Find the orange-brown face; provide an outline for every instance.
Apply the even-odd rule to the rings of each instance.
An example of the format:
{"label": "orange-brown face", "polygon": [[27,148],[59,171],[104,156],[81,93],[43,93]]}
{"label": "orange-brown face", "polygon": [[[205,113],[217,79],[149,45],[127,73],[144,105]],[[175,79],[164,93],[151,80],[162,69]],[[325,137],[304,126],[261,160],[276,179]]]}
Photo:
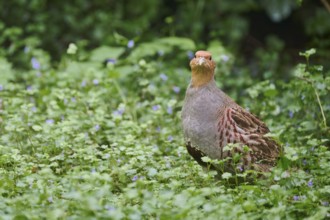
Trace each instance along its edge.
{"label": "orange-brown face", "polygon": [[192,70],[192,71],[197,72],[201,72],[201,73],[205,72],[206,73],[213,72],[215,68],[216,64],[215,63],[212,59],[212,56],[210,52],[206,51],[198,51],[195,53],[195,57],[190,61],[190,66]]}

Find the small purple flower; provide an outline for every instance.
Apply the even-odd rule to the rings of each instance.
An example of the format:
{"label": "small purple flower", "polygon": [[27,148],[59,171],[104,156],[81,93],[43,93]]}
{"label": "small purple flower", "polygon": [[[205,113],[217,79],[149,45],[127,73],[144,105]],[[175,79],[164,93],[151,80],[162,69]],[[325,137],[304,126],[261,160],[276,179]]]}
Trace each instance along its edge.
{"label": "small purple flower", "polygon": [[47,199],[49,203],[53,203],[53,197],[51,196],[47,198]]}
{"label": "small purple flower", "polygon": [[329,206],[329,202],[327,201],[323,201],[320,203],[324,206]]}
{"label": "small purple flower", "polygon": [[115,161],[119,164],[122,162],[120,161],[122,160],[118,159]]}
{"label": "small purple flower", "polygon": [[105,209],[109,211],[114,211],[116,209],[112,206],[107,205],[106,204]]}
{"label": "small purple flower", "polygon": [[125,109],[118,109],[114,111],[113,114],[119,116],[121,116],[125,111]]}
{"label": "small purple flower", "polygon": [[305,167],[307,164],[307,160],[305,159],[304,158],[302,162]]}
{"label": "small purple flower", "polygon": [[132,179],[133,183],[134,182],[138,180],[138,176],[136,174]]}
{"label": "small purple flower", "polygon": [[134,47],[134,43],[135,45],[134,40],[129,40],[127,44],[127,47],[130,48]]}
{"label": "small purple flower", "polygon": [[118,61],[116,59],[110,58],[106,60],[107,63],[111,63],[114,64]]}
{"label": "small purple flower", "polygon": [[122,114],[122,112],[118,110],[113,111],[113,114],[119,116],[123,115]]}
{"label": "small purple flower", "polygon": [[194,57],[194,55],[193,51],[189,51],[188,50],[187,55],[189,59],[193,59]]}
{"label": "small purple flower", "polygon": [[313,181],[311,180],[309,180],[307,184],[309,188],[310,187],[313,187]]}
{"label": "small purple flower", "polygon": [[39,70],[40,68],[40,64],[38,60],[34,57],[32,57],[31,62],[32,68],[36,70]]}
{"label": "small purple flower", "polygon": [[293,195],[293,200],[296,201],[300,200],[300,197],[296,195],[294,197]]}
{"label": "small purple flower", "polygon": [[32,89],[32,86],[27,86],[26,90],[29,91],[33,90]]}
{"label": "small purple flower", "polygon": [[48,124],[54,124],[54,120],[52,119],[47,119],[46,122]]}
{"label": "small purple flower", "polygon": [[152,108],[155,112],[156,111],[160,109],[160,106],[159,105],[156,105],[152,106]]}
{"label": "small purple flower", "polygon": [[110,158],[110,154],[105,154],[104,157],[106,159]]}
{"label": "small purple flower", "polygon": [[84,79],[81,83],[81,87],[85,87],[86,85],[86,81]]}
{"label": "small purple flower", "polygon": [[293,118],[294,114],[292,111],[289,111],[289,117],[292,118]]}
{"label": "small purple flower", "polygon": [[91,171],[91,173],[96,173],[96,169],[94,168],[92,168]]}
{"label": "small purple flower", "polygon": [[173,112],[173,111],[172,107],[168,107],[167,109],[167,113],[170,114],[174,113]]}
{"label": "small purple flower", "polygon": [[237,169],[241,172],[243,172],[245,170],[241,167],[243,166],[237,166]]}
{"label": "small purple flower", "polygon": [[37,110],[37,109],[34,105],[32,108],[31,106],[31,111],[34,112],[38,111]]}
{"label": "small purple flower", "polygon": [[220,56],[222,57],[220,57],[222,61],[227,62],[228,62],[230,58],[228,58],[230,57],[224,54],[222,55]]}
{"label": "small purple flower", "polygon": [[163,81],[167,81],[168,79],[167,75],[163,73],[162,74],[161,72],[160,77]]}
{"label": "small purple flower", "polygon": [[71,100],[71,102],[75,103],[76,102],[76,98],[74,97],[72,97]]}
{"label": "small purple flower", "polygon": [[98,85],[99,84],[99,80],[98,79],[94,79],[93,82],[94,85]]}
{"label": "small purple flower", "polygon": [[98,124],[97,123],[94,127],[95,131],[101,130],[100,129],[100,125]]}
{"label": "small purple flower", "polygon": [[160,132],[161,131],[161,127],[159,125],[156,129],[157,132]]}
{"label": "small purple flower", "polygon": [[0,86],[0,91],[4,90],[3,89],[3,86],[1,84]]}
{"label": "small purple flower", "polygon": [[171,142],[172,140],[173,142],[173,136],[170,135],[170,137],[169,135],[167,140]]}
{"label": "small purple flower", "polygon": [[25,46],[24,49],[24,53],[28,53],[30,50],[31,49],[27,46]]}
{"label": "small purple flower", "polygon": [[180,91],[180,87],[174,86],[172,87],[174,88],[172,88],[174,92],[178,94]]}

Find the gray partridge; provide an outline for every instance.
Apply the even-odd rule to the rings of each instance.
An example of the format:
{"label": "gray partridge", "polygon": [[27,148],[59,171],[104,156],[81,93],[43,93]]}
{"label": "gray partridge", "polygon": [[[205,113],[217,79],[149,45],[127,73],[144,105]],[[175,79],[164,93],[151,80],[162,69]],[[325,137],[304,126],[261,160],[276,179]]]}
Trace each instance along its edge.
{"label": "gray partridge", "polygon": [[[182,123],[185,141],[188,152],[200,165],[205,166],[209,165],[200,158],[207,156],[212,159],[227,159],[224,172],[229,172],[234,173],[237,168],[229,164],[234,153],[239,153],[241,154],[239,171],[250,169],[263,172],[268,170],[275,165],[280,152],[280,147],[275,141],[265,135],[270,131],[265,124],[258,118],[241,107],[222,91],[217,87],[214,78],[214,72],[216,65],[212,58],[211,53],[206,51],[198,51],[190,63],[192,74],[191,81],[187,89],[182,111]],[[223,148],[230,143],[237,143],[231,151]],[[249,146],[247,151],[244,146]]]}

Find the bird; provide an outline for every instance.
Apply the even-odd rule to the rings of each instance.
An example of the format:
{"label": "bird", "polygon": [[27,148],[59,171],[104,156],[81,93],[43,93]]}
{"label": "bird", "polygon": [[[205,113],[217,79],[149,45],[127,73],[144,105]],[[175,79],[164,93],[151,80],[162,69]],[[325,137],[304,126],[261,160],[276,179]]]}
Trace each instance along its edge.
{"label": "bird", "polygon": [[[202,166],[214,169],[222,173],[226,172],[233,173],[242,172],[248,170],[254,170],[261,173],[268,172],[275,165],[279,157],[281,150],[280,146],[277,142],[267,135],[270,132],[266,124],[257,117],[239,105],[230,97],[217,87],[214,76],[215,74],[216,63],[212,59],[212,53],[201,50],[196,52],[194,58],[190,61],[191,73],[191,80],[186,92],[181,114],[184,139],[188,153]],[[211,165],[201,158],[206,156],[213,160],[221,160],[226,162],[222,166],[215,164]],[[234,154],[241,155],[238,162],[233,159]],[[225,148],[231,144],[232,148]]]}

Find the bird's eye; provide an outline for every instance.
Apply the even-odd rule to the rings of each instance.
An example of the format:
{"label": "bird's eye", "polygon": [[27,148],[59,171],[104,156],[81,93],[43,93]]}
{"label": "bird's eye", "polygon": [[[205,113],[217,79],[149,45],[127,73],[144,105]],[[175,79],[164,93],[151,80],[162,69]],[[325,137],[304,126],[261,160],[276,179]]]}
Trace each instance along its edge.
{"label": "bird's eye", "polygon": [[196,58],[196,55],[194,55],[194,58]]}
{"label": "bird's eye", "polygon": [[210,57],[209,60],[212,60],[212,57]]}

